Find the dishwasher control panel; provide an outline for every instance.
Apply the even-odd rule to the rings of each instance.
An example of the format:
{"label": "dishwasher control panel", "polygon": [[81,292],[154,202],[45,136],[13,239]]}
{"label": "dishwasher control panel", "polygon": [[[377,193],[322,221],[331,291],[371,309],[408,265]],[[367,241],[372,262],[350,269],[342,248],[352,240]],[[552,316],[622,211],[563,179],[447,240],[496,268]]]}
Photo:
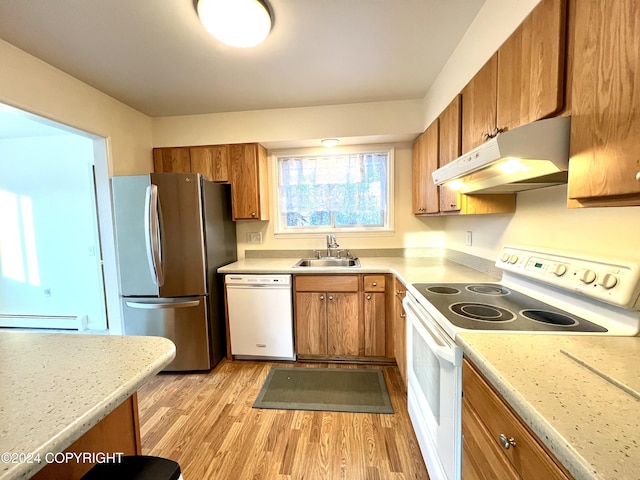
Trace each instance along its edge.
{"label": "dishwasher control panel", "polygon": [[260,285],[279,286],[277,285],[289,286],[291,283],[291,275],[267,275],[257,274],[253,275],[247,274],[227,274],[225,277],[225,283],[228,285],[252,285],[256,286]]}

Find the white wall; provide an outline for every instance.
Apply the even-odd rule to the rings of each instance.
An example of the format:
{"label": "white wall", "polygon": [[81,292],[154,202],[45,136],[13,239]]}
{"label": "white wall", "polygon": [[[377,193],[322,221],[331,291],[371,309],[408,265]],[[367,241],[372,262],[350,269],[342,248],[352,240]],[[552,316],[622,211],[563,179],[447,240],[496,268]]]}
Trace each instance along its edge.
{"label": "white wall", "polygon": [[[0,245],[0,313],[16,315],[54,315],[68,316],[87,315],[91,329],[106,329],[102,275],[97,255],[99,246],[95,218],[95,205],[91,167],[93,163],[93,140],[75,135],[61,135],[48,137],[0,140],[0,192],[24,204],[26,198],[31,202],[33,215],[33,237],[26,218],[17,211],[10,212],[5,204],[0,218],[5,218],[4,226],[9,215],[15,214],[22,224],[4,231],[0,238],[9,234],[17,240],[18,251],[10,241]],[[35,243],[35,258],[26,253],[30,237]],[[34,259],[33,274],[28,274],[28,262]],[[11,275],[11,265],[17,268],[18,276]],[[45,295],[45,290],[50,290],[50,296]]]}
{"label": "white wall", "polygon": [[[640,207],[621,207],[574,209],[566,209],[567,186],[564,185],[519,193],[517,199],[517,209],[514,215],[486,216],[471,216],[467,218],[448,218],[446,225],[446,243],[448,247],[490,259],[495,259],[502,244],[514,244],[563,249],[585,254],[626,258],[640,262]],[[466,247],[464,240],[467,229],[473,232],[473,247]]]}
{"label": "white wall", "polygon": [[0,63],[2,70],[0,77],[0,102],[4,103],[58,122],[108,139],[110,173],[119,175],[141,173],[148,173],[152,168],[151,145],[151,118],[135,110],[0,39]]}

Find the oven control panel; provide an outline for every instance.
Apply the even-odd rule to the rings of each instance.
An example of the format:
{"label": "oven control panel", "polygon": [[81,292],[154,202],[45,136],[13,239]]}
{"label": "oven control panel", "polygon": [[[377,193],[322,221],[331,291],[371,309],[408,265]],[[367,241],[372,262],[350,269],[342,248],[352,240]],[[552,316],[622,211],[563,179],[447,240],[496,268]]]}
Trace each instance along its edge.
{"label": "oven control panel", "polygon": [[609,303],[627,308],[640,308],[640,265],[632,262],[608,259],[581,257],[568,254],[548,251],[532,250],[510,246],[504,246],[496,263],[497,267],[509,273],[529,278]]}

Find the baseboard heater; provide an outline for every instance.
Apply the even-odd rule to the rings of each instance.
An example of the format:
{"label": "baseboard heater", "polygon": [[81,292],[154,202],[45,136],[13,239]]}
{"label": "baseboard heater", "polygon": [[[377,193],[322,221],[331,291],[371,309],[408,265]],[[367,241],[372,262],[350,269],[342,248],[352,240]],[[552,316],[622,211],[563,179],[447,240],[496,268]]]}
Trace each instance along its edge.
{"label": "baseboard heater", "polygon": [[18,315],[0,314],[0,327],[26,328],[41,329],[64,329],[81,331],[87,329],[87,315],[69,316],[54,316],[32,315]]}

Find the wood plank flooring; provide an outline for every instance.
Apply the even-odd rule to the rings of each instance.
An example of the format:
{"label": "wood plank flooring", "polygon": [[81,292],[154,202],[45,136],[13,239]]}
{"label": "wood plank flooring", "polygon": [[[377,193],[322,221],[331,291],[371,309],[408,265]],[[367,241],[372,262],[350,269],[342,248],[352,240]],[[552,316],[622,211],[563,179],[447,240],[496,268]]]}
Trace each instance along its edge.
{"label": "wood plank flooring", "polygon": [[[143,386],[138,393],[143,454],[161,456],[175,460],[180,464],[185,480],[339,480],[420,480],[428,477],[407,412],[406,396],[401,389],[400,376],[396,366],[375,367],[383,370],[395,414],[374,414],[253,409],[252,405],[271,367],[275,365],[291,366],[291,363],[239,361],[224,361],[209,373],[175,374],[160,374]],[[337,368],[375,368],[359,365],[297,363],[300,368],[332,367]]]}

